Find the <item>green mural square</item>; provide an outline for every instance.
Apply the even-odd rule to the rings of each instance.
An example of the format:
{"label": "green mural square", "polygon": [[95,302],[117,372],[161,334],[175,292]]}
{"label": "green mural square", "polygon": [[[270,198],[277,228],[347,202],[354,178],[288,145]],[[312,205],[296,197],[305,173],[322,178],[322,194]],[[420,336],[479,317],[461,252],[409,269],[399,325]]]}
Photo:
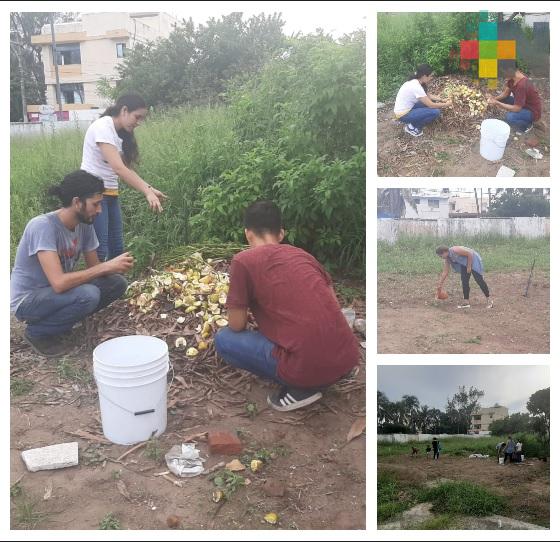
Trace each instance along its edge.
{"label": "green mural square", "polygon": [[479,41],[479,58],[484,59],[496,59],[497,57],[498,41]]}

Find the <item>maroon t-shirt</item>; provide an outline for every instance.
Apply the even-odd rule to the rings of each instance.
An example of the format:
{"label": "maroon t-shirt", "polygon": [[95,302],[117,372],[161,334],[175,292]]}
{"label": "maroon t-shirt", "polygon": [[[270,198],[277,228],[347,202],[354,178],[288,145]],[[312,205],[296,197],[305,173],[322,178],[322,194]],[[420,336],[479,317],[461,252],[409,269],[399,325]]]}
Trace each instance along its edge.
{"label": "maroon t-shirt", "polygon": [[277,376],[289,384],[299,387],[312,387],[332,384],[358,364],[360,356],[358,344],[331,290],[331,278],[314,257],[302,250],[289,245],[271,244],[252,248],[237,254],[232,261],[230,271],[230,287],[227,300],[227,308],[250,308],[258,324],[260,332],[276,345],[272,354],[278,361]]}
{"label": "maroon t-shirt", "polygon": [[514,105],[529,109],[533,115],[533,122],[537,121],[541,118],[542,110],[542,102],[534,84],[526,77],[521,78],[515,85],[513,79],[507,80],[507,85],[514,96]]}

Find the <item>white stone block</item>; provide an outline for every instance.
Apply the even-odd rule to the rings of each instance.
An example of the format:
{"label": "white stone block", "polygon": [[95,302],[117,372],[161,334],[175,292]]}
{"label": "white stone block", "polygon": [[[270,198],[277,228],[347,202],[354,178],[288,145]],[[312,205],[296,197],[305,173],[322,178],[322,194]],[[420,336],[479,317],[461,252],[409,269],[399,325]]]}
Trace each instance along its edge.
{"label": "white stone block", "polygon": [[22,458],[28,470],[32,472],[43,470],[50,470],[74,466],[78,465],[78,442],[65,443],[27,450],[22,452]]}

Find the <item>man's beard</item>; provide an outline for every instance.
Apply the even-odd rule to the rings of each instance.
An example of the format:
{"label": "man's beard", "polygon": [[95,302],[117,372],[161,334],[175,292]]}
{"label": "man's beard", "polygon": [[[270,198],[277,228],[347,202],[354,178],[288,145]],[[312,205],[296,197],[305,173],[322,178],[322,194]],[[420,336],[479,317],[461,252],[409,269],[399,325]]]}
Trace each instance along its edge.
{"label": "man's beard", "polygon": [[77,213],[77,217],[80,223],[86,224],[90,225],[93,224],[94,220],[95,217],[88,217],[82,212],[84,211],[80,211]]}

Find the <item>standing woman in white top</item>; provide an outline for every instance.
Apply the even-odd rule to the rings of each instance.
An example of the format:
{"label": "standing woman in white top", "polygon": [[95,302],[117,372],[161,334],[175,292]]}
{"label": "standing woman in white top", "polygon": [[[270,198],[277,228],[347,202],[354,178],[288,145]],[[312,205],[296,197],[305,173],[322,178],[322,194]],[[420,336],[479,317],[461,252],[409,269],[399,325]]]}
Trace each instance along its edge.
{"label": "standing woman in white top", "polygon": [[432,122],[439,117],[441,113],[440,109],[452,106],[452,101],[444,101],[438,96],[429,94],[427,90],[427,85],[433,78],[433,70],[429,64],[421,64],[417,68],[415,73],[409,77],[408,81],[402,85],[398,92],[395,103],[394,112],[397,119],[405,124],[404,130],[412,136],[417,137],[422,135],[424,126]]}
{"label": "standing woman in white top", "polygon": [[118,178],[122,179],[127,184],[145,195],[148,204],[154,212],[162,212],[162,201],[166,196],[145,182],[131,167],[138,161],[139,153],[133,130],[146,118],[147,108],[143,99],[136,95],[126,95],[119,98],[114,106],[110,107],[95,121],[90,126],[85,135],[81,169],[104,180],[104,195],[102,203],[102,212],[95,218],[94,225],[99,243],[97,251],[99,260],[104,261],[124,253],[123,229],[119,195]]}

